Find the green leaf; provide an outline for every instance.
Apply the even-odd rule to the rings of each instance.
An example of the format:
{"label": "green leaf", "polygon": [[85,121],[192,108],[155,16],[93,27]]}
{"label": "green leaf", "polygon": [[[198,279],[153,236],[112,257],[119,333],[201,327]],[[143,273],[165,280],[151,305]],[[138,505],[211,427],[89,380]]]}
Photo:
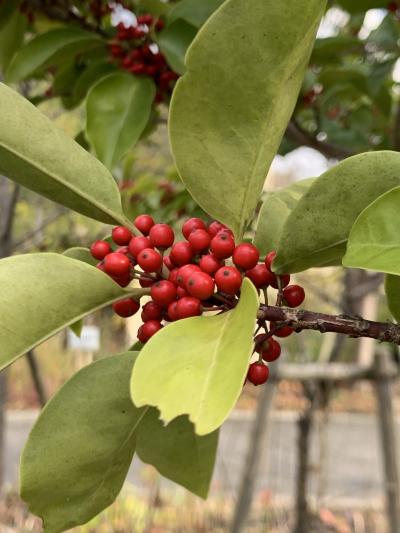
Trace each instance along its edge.
{"label": "green leaf", "polygon": [[104,45],[102,39],[95,32],[90,33],[73,26],[62,28],[57,28],[49,31],[34,38],[27,44],[16,54],[11,62],[7,71],[7,81],[10,83],[17,83],[50,66],[55,65],[79,52],[86,51],[92,47],[100,46]]}
{"label": "green leaf", "polygon": [[81,319],[76,322],[70,325],[69,327],[72,332],[78,337],[81,337],[83,327],[84,323],[83,324],[83,319]]}
{"label": "green leaf", "polygon": [[43,410],[32,431],[22,457],[21,468],[21,495],[28,504],[31,511],[43,518],[46,532],[57,533],[86,522],[112,503],[119,493],[128,471],[135,449],[142,460],[155,466],[161,474],[181,484],[199,496],[206,497],[210,484],[218,441],[218,431],[203,437],[195,435],[192,424],[183,416],[165,427],[158,418],[157,410],[149,407],[138,409],[132,404],[129,393],[129,378],[137,355],[134,351],[100,360],[83,369],[67,382]]}
{"label": "green leaf", "polygon": [[378,8],[386,8],[388,4],[388,0],[338,0],[337,3],[343,7],[347,11],[351,14],[356,14],[361,12],[365,12],[371,9]]}
{"label": "green leaf", "polygon": [[147,343],[139,355],[132,374],[131,385],[132,398],[136,406],[150,405],[155,406],[160,410],[162,420],[166,423],[181,415],[187,414],[195,426],[197,434],[204,435],[212,432],[220,426],[229,414],[241,392],[253,347],[252,336],[259,302],[257,293],[251,281],[244,279],[240,304],[233,310],[215,317],[199,317],[191,318],[174,323],[163,329]]}
{"label": "green leaf", "polygon": [[27,17],[17,10],[7,22],[6,24],[0,27],[0,68],[4,71],[6,70],[13,56],[23,43],[24,35],[28,25]]}
{"label": "green leaf", "polygon": [[117,66],[110,63],[100,61],[92,64],[87,67],[78,78],[73,88],[72,92],[72,96],[75,103],[78,103],[85,98],[90,88],[98,82],[99,80],[117,70]]}
{"label": "green leaf", "polygon": [[391,313],[397,322],[400,322],[400,277],[392,275],[385,275],[385,290],[387,301],[388,307]]}
{"label": "green leaf", "polygon": [[2,29],[18,11],[20,0],[7,0],[0,2],[0,29]]}
{"label": "green leaf", "polygon": [[170,25],[159,34],[157,41],[161,50],[165,56],[171,68],[177,73],[182,74],[185,72],[185,65],[184,63],[185,55],[189,46],[197,34],[196,28],[190,24],[182,20],[177,20]]}
{"label": "green leaf", "polygon": [[22,456],[21,467],[21,496],[28,503],[30,511],[44,519],[44,532],[57,533],[87,522],[114,501],[123,486],[136,446],[136,431],[145,412],[134,407],[129,396],[129,377],[136,354],[131,352],[125,354],[102,359],[81,370],[67,382],[43,410],[30,435]]}
{"label": "green leaf", "polygon": [[140,297],[144,291],[140,289],[122,289],[106,275],[97,269],[82,262],[61,255],[44,253],[46,254],[31,254],[11,257],[0,261],[0,284],[2,288],[2,296],[0,300],[0,368],[3,368],[35,346],[86,315],[129,295]]}
{"label": "green leaf", "polygon": [[86,128],[87,136],[93,146],[98,157],[106,166],[113,167],[126,152],[136,144],[148,123],[155,95],[155,86],[153,81],[148,78],[142,78],[123,73],[116,73],[101,79],[90,91],[87,98],[87,124]]}
{"label": "green leaf", "polygon": [[114,179],[104,166],[64,133],[55,127],[53,123],[24,98],[4,84],[0,84],[0,106],[2,110],[0,125],[0,173],[28,188],[54,201],[96,220],[110,224],[130,224],[123,215],[119,191]]}
{"label": "green leaf", "polygon": [[254,243],[262,252],[266,254],[277,249],[284,224],[292,211],[302,197],[316,180],[313,178],[309,178],[293,184],[285,188],[275,192],[269,193],[260,211]]}
{"label": "green leaf", "polygon": [[400,213],[399,209],[400,195],[400,187],[396,187],[382,195],[369,205],[359,216],[352,227],[348,242],[346,254],[343,259],[343,266],[374,270],[400,276]]}
{"label": "green leaf", "polygon": [[170,22],[172,22],[181,19],[198,28],[202,26],[211,15],[215,11],[223,4],[224,0],[203,0],[200,2],[197,0],[181,0],[172,8],[168,18]]}
{"label": "green leaf", "polygon": [[285,222],[274,263],[274,270],[279,273],[290,272],[297,272],[313,267],[339,264],[345,252],[347,240],[354,222],[363,209],[383,193],[400,184],[400,154],[396,152],[383,151],[367,153],[352,157],[340,163],[325,173],[314,182],[308,191],[300,200]]}
{"label": "green leaf", "polygon": [[177,166],[182,179],[192,196],[205,211],[233,229],[237,237],[241,237],[254,212],[270,165],[277,151],[298,96],[317,30],[326,2],[321,0],[292,0],[283,3],[272,0],[228,0],[210,18],[197,35],[186,56],[186,74],[179,80],[174,92],[170,113],[170,139]]}
{"label": "green leaf", "polygon": [[90,252],[91,251],[87,248],[81,247],[74,247],[67,250],[63,253],[64,256],[81,261],[93,266],[96,266],[98,262],[96,259],[94,259]]}
{"label": "green leaf", "polygon": [[166,426],[159,419],[158,409],[150,408],[140,424],[137,440],[137,454],[143,462],[151,464],[164,476],[183,486],[195,494],[203,498],[207,497],[214,467],[218,441],[218,430],[206,436],[199,436],[195,434],[193,426],[186,417],[179,417]]}

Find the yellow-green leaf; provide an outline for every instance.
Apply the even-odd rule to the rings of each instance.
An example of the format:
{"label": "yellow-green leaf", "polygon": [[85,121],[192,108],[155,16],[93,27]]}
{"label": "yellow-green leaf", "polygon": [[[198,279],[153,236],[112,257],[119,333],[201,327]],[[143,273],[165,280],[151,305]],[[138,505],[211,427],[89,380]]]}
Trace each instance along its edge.
{"label": "yellow-green leaf", "polygon": [[252,336],[259,302],[257,293],[252,283],[245,278],[239,305],[233,310],[215,317],[198,317],[186,319],[167,326],[151,339],[140,352],[132,374],[131,391],[133,401],[136,406],[151,405],[157,407],[160,411],[162,420],[166,423],[181,415],[187,414],[195,426],[197,435],[205,435],[214,431],[224,422],[239,397],[245,378],[253,346]]}
{"label": "yellow-green leaf", "polygon": [[291,0],[284,2],[273,0],[227,0],[208,20],[197,35],[186,55],[186,73],[179,81],[174,92],[170,113],[170,139],[177,166],[182,179],[192,196],[206,212],[231,227],[239,238],[253,215],[271,163],[277,151],[296,102],[310,55],[318,26],[326,5],[325,0]]}

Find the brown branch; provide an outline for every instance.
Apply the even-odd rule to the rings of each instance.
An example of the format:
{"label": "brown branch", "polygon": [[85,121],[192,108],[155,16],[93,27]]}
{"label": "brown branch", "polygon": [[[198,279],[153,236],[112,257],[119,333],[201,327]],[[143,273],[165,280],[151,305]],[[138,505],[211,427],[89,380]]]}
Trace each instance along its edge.
{"label": "brown branch", "polygon": [[307,146],[317,150],[328,158],[332,158],[340,160],[347,158],[353,155],[355,155],[353,151],[347,149],[327,142],[320,141],[300,127],[296,122],[292,120],[287,127],[286,134],[287,138],[296,143],[302,146]]}
{"label": "brown branch", "polygon": [[296,332],[300,332],[304,330],[314,330],[323,333],[331,332],[343,334],[351,337],[358,338],[363,337],[372,338],[384,342],[389,342],[393,344],[400,345],[400,326],[389,322],[385,323],[375,322],[366,320],[360,317],[355,317],[344,315],[337,316],[317,313],[300,309],[295,310],[286,308],[261,305],[257,317],[260,320],[275,322],[279,326],[287,325],[293,328]]}

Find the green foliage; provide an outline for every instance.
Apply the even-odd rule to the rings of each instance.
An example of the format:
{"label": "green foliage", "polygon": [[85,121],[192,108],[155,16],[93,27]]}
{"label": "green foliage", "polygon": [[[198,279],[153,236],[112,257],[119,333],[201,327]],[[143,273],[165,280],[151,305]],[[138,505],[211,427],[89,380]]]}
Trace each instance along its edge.
{"label": "green foliage", "polygon": [[155,87],[153,81],[147,78],[142,78],[122,73],[115,73],[103,78],[90,90],[87,100],[87,121],[86,130],[87,136],[94,148],[97,156],[107,167],[112,168],[129,149],[136,144],[148,123],[155,94]]}
{"label": "green foliage", "polygon": [[310,178],[293,184],[285,188],[275,192],[268,193],[260,211],[254,242],[258,249],[267,253],[277,249],[284,225],[287,219],[301,198],[314,183],[315,179]]}
{"label": "green foliage", "polygon": [[385,290],[387,301],[388,306],[391,313],[397,322],[400,322],[400,277],[388,274],[385,278]]}
{"label": "green foliage", "polygon": [[396,187],[378,198],[362,212],[355,222],[350,234],[346,254],[343,259],[343,266],[374,270],[391,274],[400,275],[400,213],[399,209],[400,201],[400,187]]}
{"label": "green foliage", "polygon": [[162,420],[166,423],[181,415],[187,414],[195,426],[197,435],[205,435],[214,431],[224,422],[234,405],[242,389],[253,347],[252,335],[259,303],[258,296],[253,284],[245,278],[243,285],[240,302],[234,310],[212,317],[196,317],[174,323],[163,329],[148,342],[140,353],[132,374],[131,391],[133,401],[137,406],[154,405],[160,410]]}
{"label": "green foliage", "polygon": [[86,522],[112,503],[119,493],[136,450],[142,460],[153,465],[164,475],[188,488],[203,497],[207,494],[213,470],[218,439],[218,432],[201,438],[194,434],[192,425],[183,416],[166,427],[158,420],[157,411],[146,407],[138,410],[132,403],[129,394],[129,376],[137,354],[133,352],[123,354],[103,359],[86,367],[69,380],[43,410],[31,433],[23,454],[21,466],[21,492],[31,511],[43,518],[46,532],[56,533]]}
{"label": "green foliage", "polygon": [[197,0],[181,0],[170,11],[168,19],[172,22],[176,20],[181,19],[198,28],[201,27],[215,10],[222,5],[224,0],[203,0],[200,2]]}
{"label": "green foliage", "polygon": [[386,0],[337,0],[337,3],[347,11],[352,14],[362,13],[370,9],[379,8],[386,8],[389,2]]}
{"label": "green foliage", "polygon": [[81,51],[85,52],[94,47],[102,46],[103,42],[97,34],[85,31],[73,26],[55,29],[36,37],[18,51],[12,60],[7,71],[7,81],[10,83],[16,83],[45,69],[69,58]]}
{"label": "green foliage", "polygon": [[177,84],[172,101],[170,116],[170,138],[177,166],[183,181],[194,198],[206,212],[230,226],[239,238],[252,217],[271,162],[277,151],[297,98],[325,3],[320,0],[293,0],[284,4],[269,0],[251,0],[244,3],[239,0],[228,0],[206,23],[192,44],[186,58],[186,73]]}
{"label": "green foliage", "polygon": [[346,250],[346,243],[352,227],[358,215],[373,201],[382,194],[400,183],[400,154],[393,152],[374,152],[352,157],[338,164],[317,179],[300,200],[285,222],[280,239],[277,258],[274,262],[274,268],[278,273],[297,272],[313,267],[339,264]]}
{"label": "green foliage", "polygon": [[87,248],[81,247],[74,247],[67,250],[63,253],[64,256],[81,261],[82,261],[90,265],[95,266],[99,262],[95,259],[94,259],[90,252],[91,251]]}
{"label": "green foliage", "polygon": [[6,25],[8,24],[10,20],[18,10],[19,5],[21,0],[8,0],[4,2],[1,2],[0,7],[0,30]]}
{"label": "green foliage", "polygon": [[23,42],[25,32],[27,28],[27,18],[17,10],[6,23],[0,26],[0,69],[5,72],[12,58],[17,50],[19,49]]}
{"label": "green foliage", "polygon": [[130,294],[139,296],[143,294],[143,289],[122,289],[107,276],[98,270],[82,262],[58,254],[28,254],[0,260],[0,281],[3,288],[0,304],[1,327],[0,332],[0,344],[2,348],[0,356],[0,369],[5,367],[32,348],[64,328],[72,324],[84,316]]}
{"label": "green foliage", "polygon": [[189,46],[197,34],[196,28],[183,20],[176,20],[158,35],[158,43],[162,52],[165,56],[169,64],[174,71],[180,74],[185,73],[185,67],[184,63],[185,55]]}
{"label": "green foliage", "polygon": [[126,223],[122,210],[119,191],[114,179],[103,165],[56,127],[28,101],[5,85],[0,84],[0,104],[2,111],[2,119],[0,125],[0,172],[24,186],[50,199],[96,220],[107,223]]}

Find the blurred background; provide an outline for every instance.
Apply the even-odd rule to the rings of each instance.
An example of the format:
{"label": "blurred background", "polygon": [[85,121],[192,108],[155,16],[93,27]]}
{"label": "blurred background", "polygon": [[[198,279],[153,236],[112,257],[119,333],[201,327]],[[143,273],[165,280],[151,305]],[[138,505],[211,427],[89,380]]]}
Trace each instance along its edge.
{"label": "blurred background", "polygon": [[[397,378],[399,359],[397,350],[367,340],[347,339],[330,334],[306,332],[283,340],[284,354],[268,387],[245,386],[235,410],[223,427],[210,498],[204,502],[160,477],[152,467],[134,461],[123,491],[115,505],[86,526],[74,530],[80,533],[138,532],[280,532],[400,533],[399,441],[400,389]],[[274,199],[279,190],[305,178],[317,177],[343,158],[365,151],[387,149],[400,150],[399,57],[400,29],[400,7],[396,2],[344,1],[329,2],[297,106],[265,184],[264,197]],[[0,475],[3,489],[0,504],[0,532],[41,532],[41,522],[30,515],[18,496],[18,469],[20,453],[41,407],[77,369],[108,354],[122,352],[135,342],[136,319],[122,320],[107,309],[85,319],[80,337],[67,329],[12,365],[0,378]],[[204,215],[181,184],[170,154],[167,135],[168,98],[158,107],[153,126],[114,169],[127,213],[132,218],[142,213],[150,213],[156,220],[178,226],[185,218]],[[0,177],[0,256],[44,250],[61,252],[73,246],[89,246],[91,242],[109,234],[109,228],[66,210]],[[0,74],[3,80],[9,61],[24,43],[58,25],[88,23],[92,29],[106,27],[110,37],[117,23],[134,24],[136,11],[164,15],[164,8],[180,2],[22,2],[3,25],[1,21],[7,1],[0,2]],[[384,302],[381,276],[361,271],[325,268],[294,276],[306,291],[305,308],[315,311],[356,316],[385,321],[391,318]],[[61,128],[90,149],[82,133],[85,120],[85,98],[72,104],[69,98],[76,79],[61,84],[62,61],[14,86]],[[97,16],[93,6],[108,9],[106,15]],[[60,13],[76,14],[63,19]],[[81,59],[75,53],[74,66]]]}

